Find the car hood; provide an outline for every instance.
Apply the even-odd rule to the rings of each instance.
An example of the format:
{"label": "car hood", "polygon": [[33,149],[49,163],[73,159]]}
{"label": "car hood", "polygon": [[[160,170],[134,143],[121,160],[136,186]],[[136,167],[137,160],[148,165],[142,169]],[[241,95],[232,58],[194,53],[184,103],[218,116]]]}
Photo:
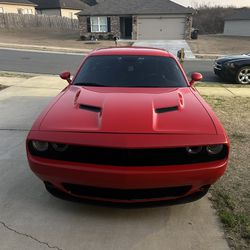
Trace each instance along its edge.
{"label": "car hood", "polygon": [[232,55],[224,57],[223,57],[216,60],[218,63],[222,63],[222,64],[226,62],[234,61],[243,60],[250,60],[250,56],[248,55]]}
{"label": "car hood", "polygon": [[65,92],[51,107],[40,123],[40,130],[51,131],[88,132],[111,133],[160,133],[183,134],[216,134],[216,129],[212,120],[208,112],[197,98],[189,87],[181,88],[121,88],[97,87],[84,87],[70,86]]}

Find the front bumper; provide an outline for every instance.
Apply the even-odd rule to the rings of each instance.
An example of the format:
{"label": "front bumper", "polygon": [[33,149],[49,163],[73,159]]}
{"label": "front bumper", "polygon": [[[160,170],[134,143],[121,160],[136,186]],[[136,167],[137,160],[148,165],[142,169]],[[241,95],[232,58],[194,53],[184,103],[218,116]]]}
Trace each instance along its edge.
{"label": "front bumper", "polygon": [[[223,174],[227,166],[227,159],[210,162],[180,165],[156,166],[121,166],[101,165],[53,160],[31,155],[27,149],[28,162],[33,172],[44,182],[48,183],[61,192],[74,197],[114,203],[121,203],[126,204],[176,200],[202,192],[204,188],[209,186],[218,180]],[[167,147],[192,145],[213,144],[220,143],[227,144],[228,142],[224,135],[142,135],[138,134],[134,135],[128,135],[69,133],[55,133],[49,132],[31,131],[27,140],[44,140],[57,142],[80,145],[84,143],[91,146],[121,147],[124,145],[138,148],[147,145],[147,147]],[[128,143],[133,141],[133,146]]]}
{"label": "front bumper", "polygon": [[[56,188],[68,194],[78,197],[87,198],[104,201],[113,201],[125,203],[134,202],[166,200],[179,198],[190,195],[201,190],[205,186],[211,185],[219,179],[223,174],[227,165],[227,161],[221,161],[199,164],[153,167],[124,167],[102,166],[55,161],[40,158],[29,155],[28,157],[30,166],[33,172],[42,180],[50,183]],[[109,190],[111,194],[97,195],[101,192],[86,192],[72,188],[72,186],[89,188]],[[149,192],[156,191],[153,196],[133,195],[129,198],[130,190],[148,190]],[[158,189],[161,195],[155,195]],[[168,191],[174,188],[173,192]],[[121,193],[121,198],[117,195]],[[182,188],[187,187],[187,189]]]}
{"label": "front bumper", "polygon": [[222,65],[218,67],[219,66],[215,64],[214,67],[214,72],[215,74],[223,79],[227,80],[234,81],[237,73],[237,70],[235,69],[230,68]]}

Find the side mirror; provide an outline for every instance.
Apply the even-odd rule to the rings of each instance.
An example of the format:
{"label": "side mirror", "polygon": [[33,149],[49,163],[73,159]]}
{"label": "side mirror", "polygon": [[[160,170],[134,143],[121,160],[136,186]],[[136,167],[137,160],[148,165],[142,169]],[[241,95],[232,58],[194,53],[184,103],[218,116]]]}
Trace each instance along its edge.
{"label": "side mirror", "polygon": [[191,87],[195,82],[200,81],[204,78],[203,77],[202,74],[198,73],[199,72],[194,72],[191,77],[192,80],[189,82]]}
{"label": "side mirror", "polygon": [[72,82],[70,78],[71,77],[71,73],[69,72],[62,72],[60,75],[61,79],[66,80],[67,80],[67,81],[70,85]]}

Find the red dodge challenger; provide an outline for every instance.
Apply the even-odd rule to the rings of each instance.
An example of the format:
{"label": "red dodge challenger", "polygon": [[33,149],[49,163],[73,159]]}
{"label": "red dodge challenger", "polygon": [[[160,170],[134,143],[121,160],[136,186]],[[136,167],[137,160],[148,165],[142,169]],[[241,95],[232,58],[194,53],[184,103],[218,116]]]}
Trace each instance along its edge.
{"label": "red dodge challenger", "polygon": [[164,50],[149,48],[128,47],[124,48],[110,48],[95,50],[86,57],[72,81],[69,72],[65,72],[60,75],[63,79],[67,80],[69,84],[53,101],[36,120],[27,138],[27,154],[29,163],[32,170],[44,183],[47,190],[54,195],[62,195],[89,200],[100,201],[112,203],[137,204],[164,201],[186,202],[198,199],[206,194],[210,186],[222,176],[227,166],[229,153],[229,140],[221,124],[209,106],[192,86],[194,82],[202,79],[201,73],[193,73],[190,83],[182,68],[174,56]]}

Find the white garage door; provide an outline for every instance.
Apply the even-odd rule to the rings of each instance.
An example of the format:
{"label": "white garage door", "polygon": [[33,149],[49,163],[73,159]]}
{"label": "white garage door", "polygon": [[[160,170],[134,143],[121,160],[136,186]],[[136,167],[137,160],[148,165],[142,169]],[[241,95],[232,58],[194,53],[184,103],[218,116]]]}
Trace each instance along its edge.
{"label": "white garage door", "polygon": [[250,38],[250,20],[235,20],[231,21],[226,21],[224,27],[224,35],[233,36],[249,36]]}
{"label": "white garage door", "polygon": [[174,18],[150,17],[139,17],[138,20],[138,39],[141,40],[157,40],[155,39],[163,40],[180,39],[184,39],[185,22],[185,18],[184,17],[180,18]]}

